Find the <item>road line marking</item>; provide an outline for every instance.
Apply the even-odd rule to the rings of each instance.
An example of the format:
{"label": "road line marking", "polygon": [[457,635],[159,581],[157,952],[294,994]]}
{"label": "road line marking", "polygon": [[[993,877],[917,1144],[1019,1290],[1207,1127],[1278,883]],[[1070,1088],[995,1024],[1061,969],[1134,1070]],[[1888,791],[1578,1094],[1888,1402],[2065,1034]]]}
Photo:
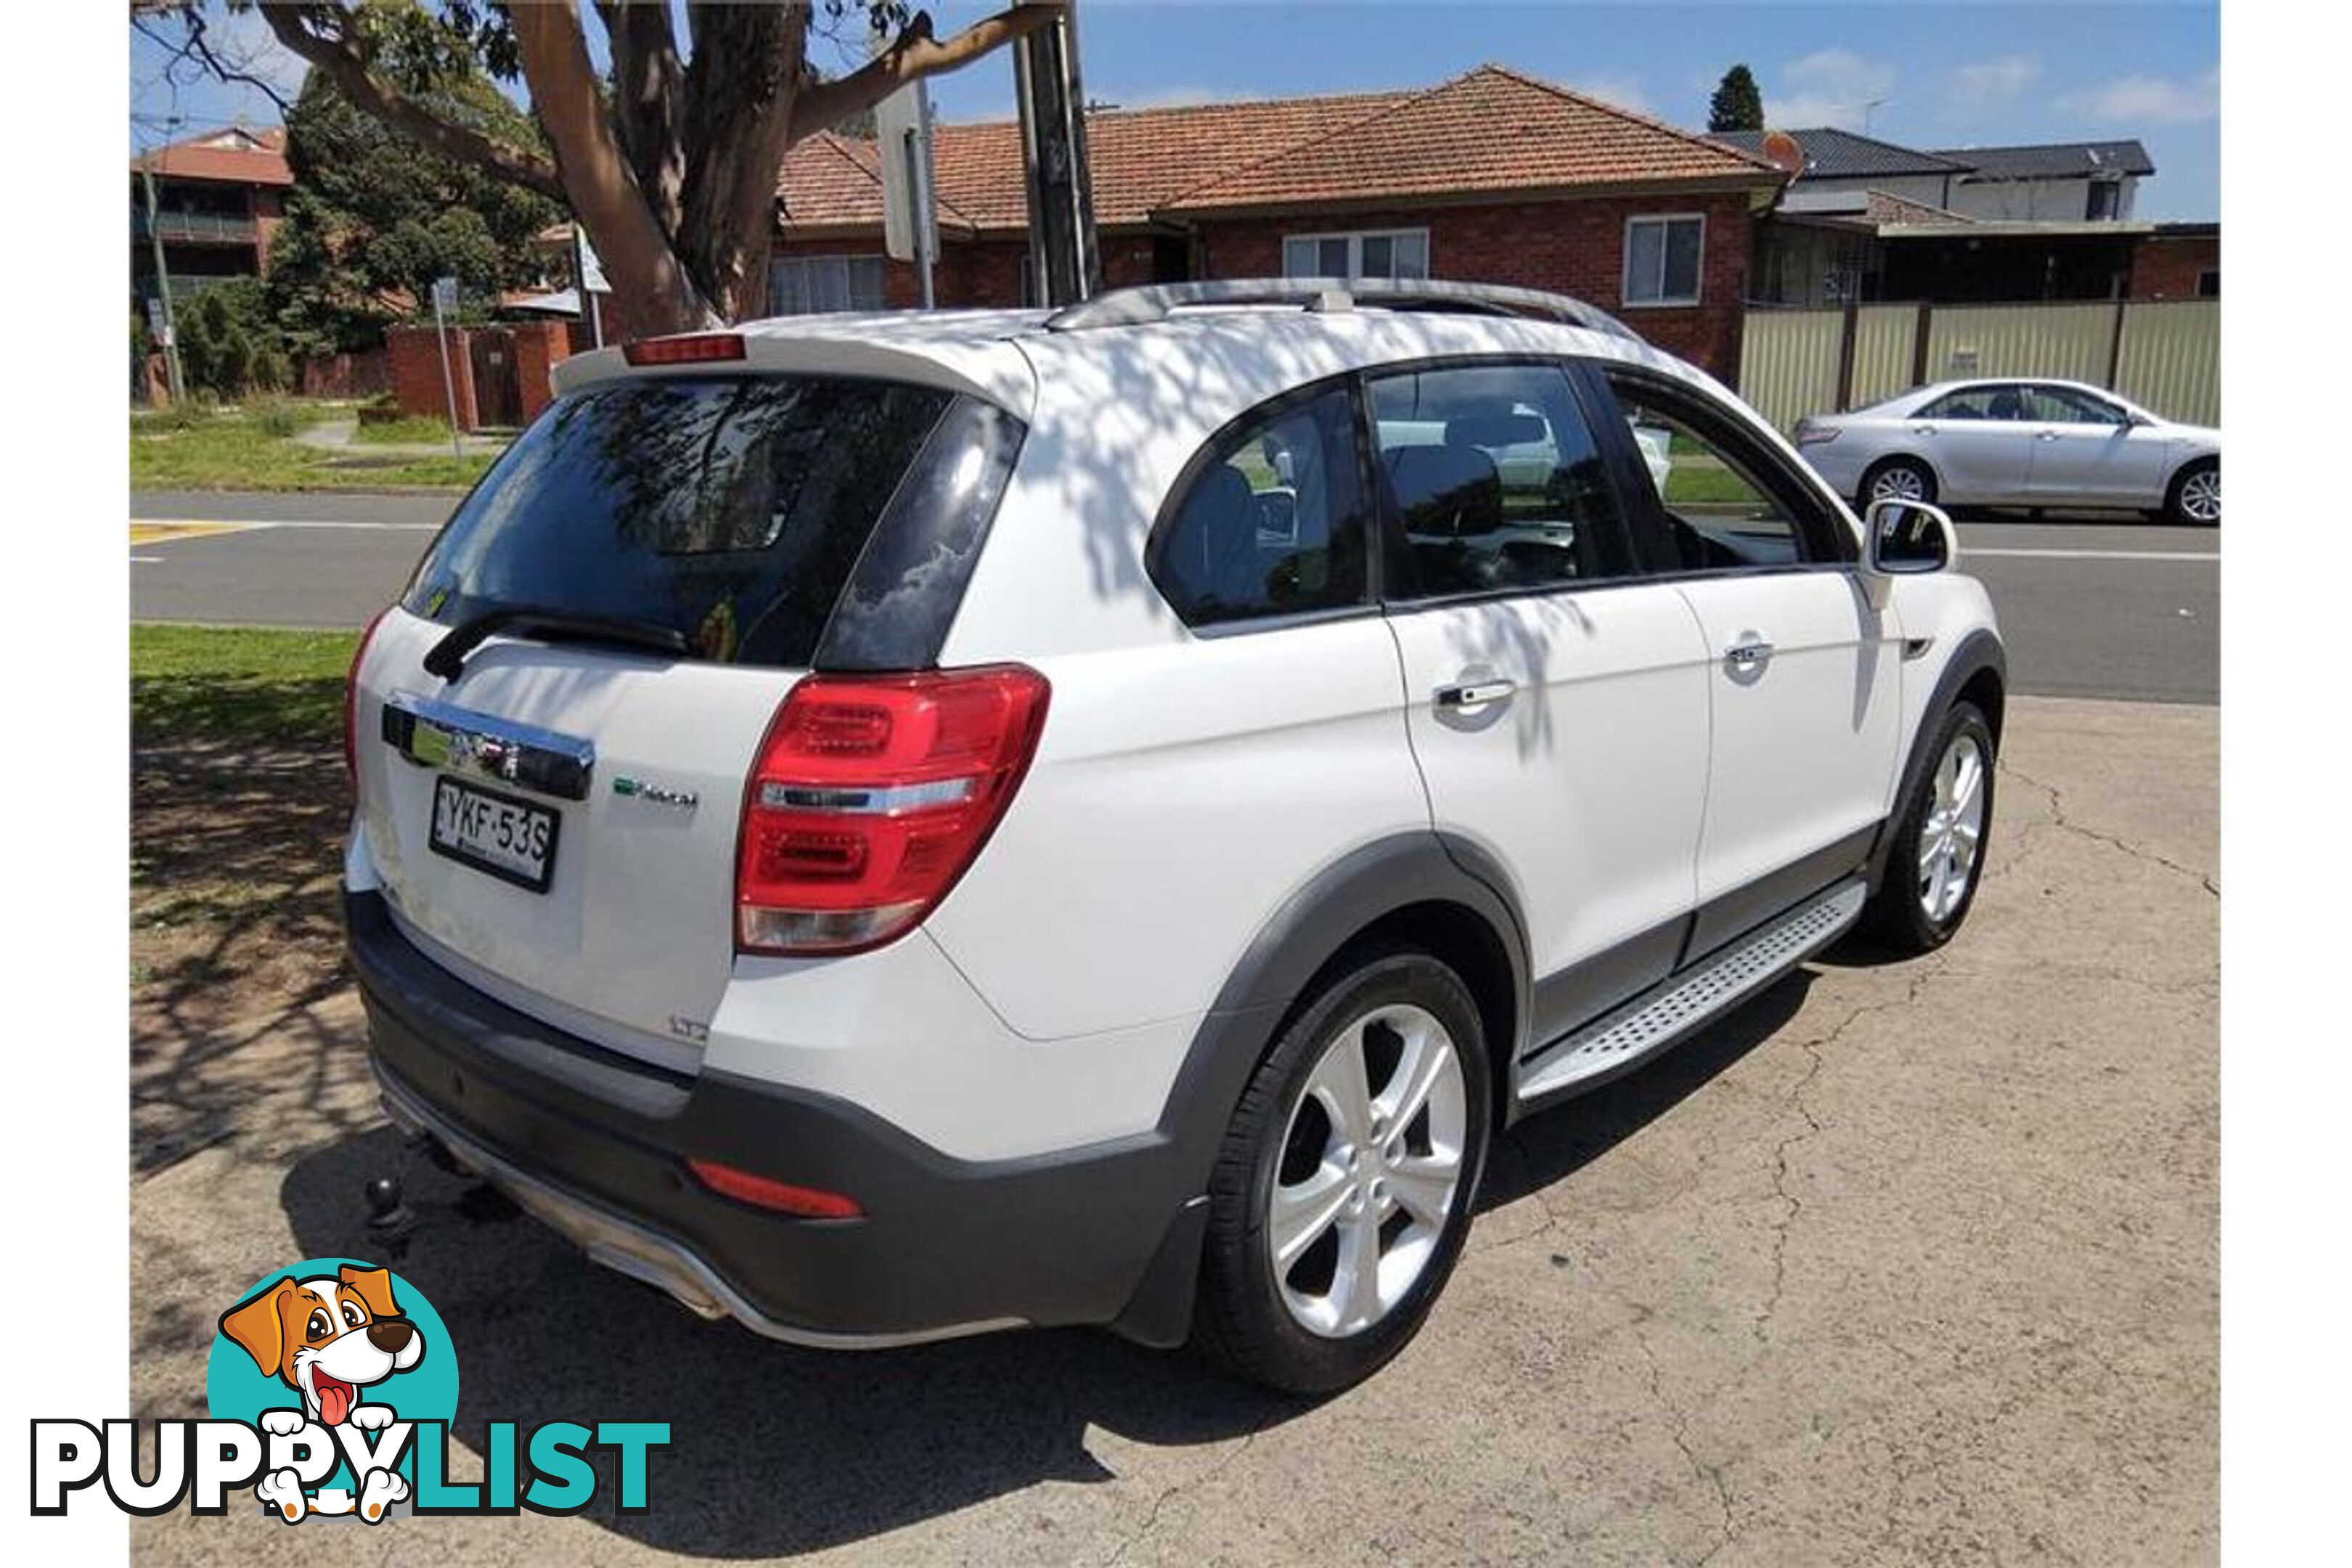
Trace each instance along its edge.
{"label": "road line marking", "polygon": [[133,519],[130,524],[130,543],[134,546],[164,542],[185,538],[198,538],[241,531],[256,525],[248,522],[213,521],[152,520]]}
{"label": "road line marking", "polygon": [[1960,552],[1962,560],[1978,557],[2013,558],[2036,558],[2158,562],[2218,563],[2222,558],[2219,552],[2186,552],[2052,548],[2010,548],[1971,547],[1963,543]]}
{"label": "road line marking", "polygon": [[131,563],[164,563],[164,558],[157,556],[134,555],[129,557]]}
{"label": "road line marking", "polygon": [[412,522],[367,521],[274,520],[210,521],[200,522],[161,521],[157,520],[132,519],[132,530],[152,527],[224,531],[281,529],[417,531],[435,531],[444,525],[438,522]]}

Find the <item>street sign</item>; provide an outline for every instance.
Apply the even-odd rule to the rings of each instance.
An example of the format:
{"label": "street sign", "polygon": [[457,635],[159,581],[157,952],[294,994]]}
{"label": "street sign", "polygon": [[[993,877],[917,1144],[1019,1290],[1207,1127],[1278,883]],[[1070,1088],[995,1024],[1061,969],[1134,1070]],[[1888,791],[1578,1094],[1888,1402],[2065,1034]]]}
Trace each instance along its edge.
{"label": "street sign", "polygon": [[446,276],[436,279],[432,285],[432,304],[437,314],[453,311],[457,309],[459,285],[457,278],[451,276]]}
{"label": "street sign", "polygon": [[580,285],[584,293],[608,293],[612,290],[599,258],[587,239],[583,226],[574,224],[574,234]]}
{"label": "street sign", "polygon": [[930,188],[930,164],[924,85],[918,81],[890,95],[876,106],[877,147],[883,199],[886,253],[895,259],[911,261],[936,253],[936,218],[930,204],[926,198]]}

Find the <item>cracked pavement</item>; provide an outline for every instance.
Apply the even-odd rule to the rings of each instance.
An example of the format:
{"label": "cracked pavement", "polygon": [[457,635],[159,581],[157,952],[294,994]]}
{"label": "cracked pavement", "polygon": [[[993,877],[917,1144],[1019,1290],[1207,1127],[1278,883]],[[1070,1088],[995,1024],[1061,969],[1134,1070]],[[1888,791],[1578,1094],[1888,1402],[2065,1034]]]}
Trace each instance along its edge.
{"label": "cracked pavement", "polygon": [[[1019,1334],[863,1357],[801,1352],[692,1319],[645,1288],[588,1266],[528,1221],[461,1215],[456,1184],[424,1171],[410,1184],[428,1220],[398,1267],[449,1323],[464,1385],[452,1470],[477,1477],[482,1420],[669,1419],[676,1441],[652,1459],[650,1513],[561,1518],[405,1519],[376,1530],[232,1515],[133,1521],[134,1553],[154,1562],[761,1559],[890,1563],[1278,1563],[1306,1560],[1609,1563],[2208,1563],[2218,1551],[2218,710],[2017,698],[2008,717],[1986,880],[1964,933],[1939,954],[1902,964],[1838,950],[1645,1070],[1524,1125],[1497,1144],[1467,1255],[1418,1342],[1370,1384],[1319,1405],[1270,1398],[1097,1333]],[[301,1032],[229,1044],[215,1070],[287,1087],[133,1187],[133,1397],[142,1417],[198,1414],[215,1318],[251,1279],[303,1255],[370,1253],[358,1189],[389,1162],[394,1140],[373,1117],[350,1005],[318,1009]]]}

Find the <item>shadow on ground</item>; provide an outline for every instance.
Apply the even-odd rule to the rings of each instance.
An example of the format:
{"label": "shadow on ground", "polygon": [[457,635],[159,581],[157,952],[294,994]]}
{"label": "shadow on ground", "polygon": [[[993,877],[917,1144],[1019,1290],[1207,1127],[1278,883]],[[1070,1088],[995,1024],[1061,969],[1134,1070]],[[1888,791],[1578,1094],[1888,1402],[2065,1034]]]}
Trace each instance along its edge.
{"label": "shadow on ground", "polygon": [[[641,1420],[670,1422],[673,1445],[653,1461],[654,1509],[644,1515],[614,1516],[609,1462],[594,1520],[649,1546],[714,1558],[798,1553],[859,1541],[1053,1479],[1088,1485],[1115,1479],[1087,1446],[1090,1426],[1160,1447],[1217,1442],[1272,1426],[1309,1407],[1217,1376],[1192,1356],[1148,1352],[1097,1331],[1059,1331],[995,1335],[887,1352],[814,1353],[762,1340],[730,1323],[704,1323],[650,1288],[587,1263],[565,1242],[421,1160],[408,1163],[406,1186],[420,1222],[393,1265],[430,1299],[446,1324],[463,1371],[457,1441],[478,1455],[484,1421]],[[1481,1206],[1504,1205],[1568,1176],[1642,1130],[1770,1036],[1800,1007],[1812,976],[1804,972],[1646,1069],[1507,1133],[1490,1163]],[[282,1183],[279,1197],[303,1256],[379,1255],[360,1195],[364,1183],[400,1162],[398,1135],[383,1127],[341,1140],[299,1160]]]}
{"label": "shadow on ground", "polygon": [[[231,1135],[242,1117],[264,1114],[290,1129],[321,1109],[328,1082],[349,1069],[332,1047],[344,1036],[332,1016],[348,996],[338,880],[350,807],[341,759],[334,745],[235,744],[233,720],[219,736],[141,744],[133,752],[131,840],[131,1078],[133,1170],[144,1176]],[[208,711],[204,696],[158,696],[191,683],[148,682],[140,700],[173,703],[184,719]],[[341,725],[339,686],[323,732],[331,736]]]}

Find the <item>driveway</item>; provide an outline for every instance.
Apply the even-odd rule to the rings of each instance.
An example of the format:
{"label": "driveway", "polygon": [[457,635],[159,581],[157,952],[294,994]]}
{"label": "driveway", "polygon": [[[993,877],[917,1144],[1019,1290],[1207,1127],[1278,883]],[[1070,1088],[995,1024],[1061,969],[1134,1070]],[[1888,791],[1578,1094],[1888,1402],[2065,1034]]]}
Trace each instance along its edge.
{"label": "driveway", "polygon": [[[464,1372],[454,1471],[475,1478],[485,1420],[669,1420],[675,1447],[654,1455],[648,1513],[506,1517],[283,1525],[255,1512],[134,1521],[141,1559],[301,1564],[347,1557],[633,1563],[800,1556],[848,1563],[1286,1563],[1309,1560],[1589,1563],[2205,1563],[2216,1555],[2218,1441],[2218,710],[2209,708],[2016,699],[2010,718],[1988,876],[1964,935],[1929,960],[1887,966],[1836,952],[1643,1073],[1526,1125],[1502,1143],[1464,1264],[1418,1342],[1370,1384],[1318,1406],[1272,1399],[1096,1333],[1021,1334],[863,1357],[798,1352],[690,1318],[644,1287],[585,1265],[530,1222],[468,1213],[455,1184],[427,1171],[411,1183],[427,1218],[397,1266],[440,1310]],[[359,1191],[395,1148],[369,1096],[348,997],[173,1047],[133,1071],[212,1117],[178,1158],[133,1180],[133,1402],[142,1417],[199,1415],[215,1319],[248,1281],[302,1256],[371,1253]]]}

